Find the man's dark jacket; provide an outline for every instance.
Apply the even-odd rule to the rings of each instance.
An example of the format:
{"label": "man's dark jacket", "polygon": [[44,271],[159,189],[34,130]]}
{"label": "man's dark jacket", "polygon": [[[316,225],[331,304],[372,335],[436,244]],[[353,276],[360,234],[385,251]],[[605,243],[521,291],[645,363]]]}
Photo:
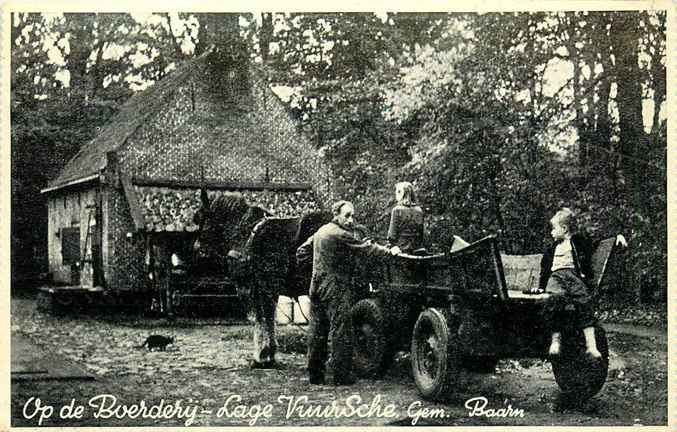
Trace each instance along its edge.
{"label": "man's dark jacket", "polygon": [[333,221],[321,227],[296,250],[297,262],[301,265],[312,257],[313,266],[311,283],[309,295],[311,299],[325,301],[331,298],[337,298],[343,290],[351,289],[355,261],[355,254],[366,255],[389,255],[389,249],[374,243],[370,240],[364,241],[358,239],[352,232],[345,229]]}

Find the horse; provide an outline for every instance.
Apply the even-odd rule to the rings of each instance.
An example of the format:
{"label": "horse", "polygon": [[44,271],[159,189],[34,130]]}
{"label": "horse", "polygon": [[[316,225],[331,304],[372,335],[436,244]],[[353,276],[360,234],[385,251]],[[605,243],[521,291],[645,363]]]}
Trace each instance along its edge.
{"label": "horse", "polygon": [[209,202],[203,193],[203,208],[200,212],[199,231],[195,245],[199,255],[215,258],[228,268],[228,276],[237,284],[238,293],[250,310],[254,318],[253,340],[254,346],[252,368],[270,368],[275,366],[277,346],[275,334],[275,313],[279,295],[295,298],[308,294],[313,263],[296,263],[296,249],[323,224],[331,221],[331,214],[319,211],[307,214],[301,217],[274,217],[263,208],[251,204],[240,194],[226,193]]}

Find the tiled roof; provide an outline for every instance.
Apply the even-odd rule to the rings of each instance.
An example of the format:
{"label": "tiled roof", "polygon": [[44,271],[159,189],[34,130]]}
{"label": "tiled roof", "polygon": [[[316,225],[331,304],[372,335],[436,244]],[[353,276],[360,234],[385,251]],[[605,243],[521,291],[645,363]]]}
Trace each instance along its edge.
{"label": "tiled roof", "polygon": [[202,176],[208,179],[228,181],[264,181],[264,176],[273,182],[300,182],[325,183],[314,178],[320,169],[315,149],[305,138],[296,135],[296,124],[289,117],[286,107],[269,87],[266,77],[265,67],[251,63],[247,65],[250,85],[244,89],[224,90],[241,84],[239,80],[222,71],[218,52],[208,51],[203,55],[185,62],[174,71],[145,90],[132,96],[95,138],[84,145],[48,187],[57,187],[98,173],[107,165],[106,154],[111,151],[117,151],[121,171],[128,176],[187,178],[198,179]]}
{"label": "tiled roof", "polygon": [[105,125],[96,137],[82,146],[78,153],[67,163],[56,179],[50,182],[50,187],[61,185],[99,172],[106,164],[106,153],[117,149],[135,132],[138,127],[146,122],[166,104],[168,99],[172,97],[174,90],[182,84],[190,74],[192,69],[196,63],[203,60],[210,52],[206,52],[199,57],[185,62],[166,77],[131,97],[109,123]]}

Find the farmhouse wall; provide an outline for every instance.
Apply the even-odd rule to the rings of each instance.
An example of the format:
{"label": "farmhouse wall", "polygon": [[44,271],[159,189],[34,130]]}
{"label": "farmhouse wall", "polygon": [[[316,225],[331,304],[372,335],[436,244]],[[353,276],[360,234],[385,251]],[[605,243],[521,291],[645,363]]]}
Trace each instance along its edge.
{"label": "farmhouse wall", "polygon": [[108,286],[118,290],[139,290],[144,288],[144,266],[145,240],[142,236],[133,234],[134,226],[129,207],[123,192],[119,189],[113,188],[107,188],[104,196],[105,200],[105,207],[108,215],[106,237],[103,250],[104,272]]}
{"label": "farmhouse wall", "polygon": [[[87,226],[89,214],[88,204],[96,205],[97,201],[96,188],[91,188],[86,190],[63,192],[51,195],[48,200],[48,249],[49,271],[56,282],[68,284],[81,282],[72,280],[72,272],[73,266],[63,263],[62,237],[64,228],[79,228],[80,238],[79,250],[83,251],[87,234]],[[80,265],[80,271],[82,282],[92,285],[92,265]],[[96,230],[96,226],[99,222],[94,215],[91,220],[92,230]],[[88,242],[85,253],[91,255],[91,242]]]}

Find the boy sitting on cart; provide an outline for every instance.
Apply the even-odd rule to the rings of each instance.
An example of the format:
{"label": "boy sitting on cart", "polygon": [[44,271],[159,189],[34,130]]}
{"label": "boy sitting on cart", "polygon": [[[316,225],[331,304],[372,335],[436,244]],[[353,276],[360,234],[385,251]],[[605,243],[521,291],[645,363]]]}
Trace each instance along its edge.
{"label": "boy sitting on cart", "polygon": [[[588,236],[578,231],[574,213],[569,208],[561,208],[550,221],[552,229],[551,234],[554,241],[545,251],[542,258],[539,286],[536,292],[546,291],[550,294],[543,305],[543,316],[544,322],[551,333],[551,341],[548,353],[551,357],[560,355],[562,329],[567,324],[583,330],[586,346],[586,354],[593,359],[602,358],[596,344],[595,327],[596,321],[593,308],[593,300],[588,287],[588,282],[593,277],[591,268],[592,242]],[[619,235],[617,239],[618,244],[626,245],[625,239]],[[571,316],[575,322],[564,323],[564,316]],[[574,314],[565,314],[572,310]]]}

